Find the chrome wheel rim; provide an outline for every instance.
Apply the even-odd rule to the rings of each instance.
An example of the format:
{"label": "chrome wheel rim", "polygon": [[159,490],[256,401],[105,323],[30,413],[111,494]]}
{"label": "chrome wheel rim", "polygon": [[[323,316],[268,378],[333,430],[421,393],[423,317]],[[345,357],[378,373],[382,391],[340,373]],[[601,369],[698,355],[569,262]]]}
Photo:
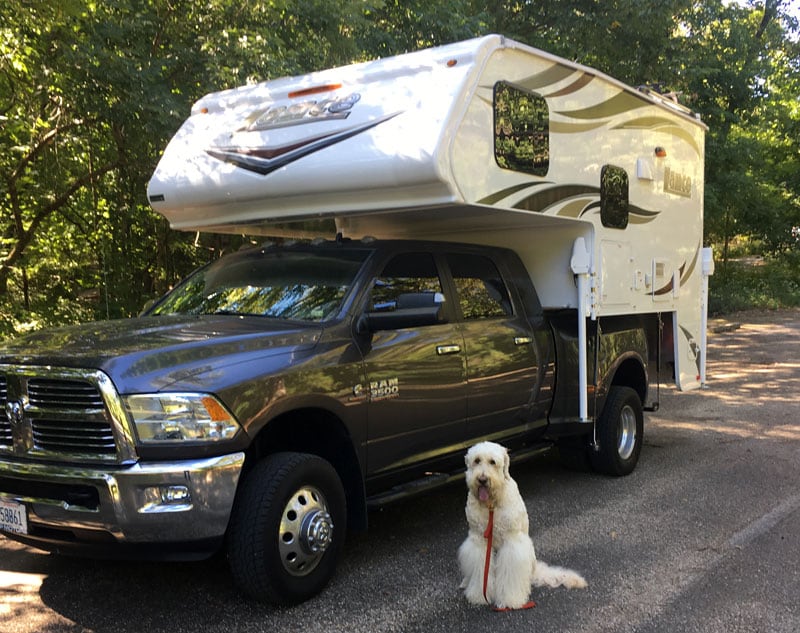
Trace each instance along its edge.
{"label": "chrome wheel rim", "polygon": [[318,565],[332,541],[334,527],[325,498],[317,488],[310,486],[305,486],[294,493],[284,508],[279,529],[278,544],[281,560],[285,570],[293,576],[304,576],[312,572]]}
{"label": "chrome wheel rim", "polygon": [[629,406],[625,406],[620,413],[618,442],[617,447],[619,457],[623,460],[629,459],[633,454],[636,443],[636,438],[637,420],[635,411]]}

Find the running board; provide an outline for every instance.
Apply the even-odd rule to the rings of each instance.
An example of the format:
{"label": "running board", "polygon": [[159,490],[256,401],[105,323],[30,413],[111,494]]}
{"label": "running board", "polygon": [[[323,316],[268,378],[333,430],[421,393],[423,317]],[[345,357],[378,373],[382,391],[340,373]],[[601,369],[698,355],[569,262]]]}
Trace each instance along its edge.
{"label": "running board", "polygon": [[367,499],[367,505],[369,509],[375,509],[385,505],[404,498],[439,488],[464,478],[464,472],[452,473],[454,474],[440,473],[430,473],[421,478],[401,485],[395,486],[385,491],[372,496]]}
{"label": "running board", "polygon": [[[464,470],[449,474],[437,472],[426,473],[424,477],[396,486],[372,496],[367,499],[367,508],[372,510],[399,500],[436,489],[464,479]],[[553,443],[544,443],[510,452],[511,461],[516,464],[541,455],[547,452],[553,447]]]}

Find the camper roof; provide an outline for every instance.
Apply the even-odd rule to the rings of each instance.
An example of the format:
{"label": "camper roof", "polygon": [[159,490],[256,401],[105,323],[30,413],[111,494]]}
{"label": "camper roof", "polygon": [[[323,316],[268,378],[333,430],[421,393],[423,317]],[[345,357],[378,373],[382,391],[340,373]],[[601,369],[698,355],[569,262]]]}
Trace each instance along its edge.
{"label": "camper roof", "polygon": [[[629,111],[647,107],[670,111],[672,117],[699,129],[703,125],[685,109],[665,104],[665,100],[636,90],[598,72],[499,36],[489,36],[394,57],[265,82],[206,95],[195,104],[189,117],[167,147],[147,188],[152,207],[168,218],[174,229],[272,233],[274,225],[313,220],[339,226],[365,214],[384,214],[382,226],[404,224],[429,208],[450,209],[445,215],[474,218],[477,231],[501,210],[514,209],[514,199],[497,194],[533,180],[552,180],[555,167],[547,179],[498,168],[493,149],[492,91],[497,81],[506,81],[547,97],[549,103],[561,93],[564,113],[550,112],[552,138],[569,123],[575,131],[610,125],[611,114],[600,108],[590,121],[583,110],[594,106],[588,99],[619,103],[621,94]],[[606,86],[604,93],[591,94],[577,89],[593,82]],[[526,209],[516,209],[511,224],[525,223]],[[465,215],[456,210],[466,205],[472,209]],[[367,226],[362,222],[350,222],[350,226]]]}

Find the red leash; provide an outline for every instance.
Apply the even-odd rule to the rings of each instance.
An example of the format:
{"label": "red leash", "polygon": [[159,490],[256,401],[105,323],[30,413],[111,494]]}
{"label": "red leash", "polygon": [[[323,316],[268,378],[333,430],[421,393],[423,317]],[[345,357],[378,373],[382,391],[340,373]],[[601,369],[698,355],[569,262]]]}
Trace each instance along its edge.
{"label": "red leash", "polygon": [[[483,596],[487,603],[490,603],[487,597],[487,589],[493,540],[493,507],[489,504],[489,515],[487,527],[483,535],[487,542],[484,571],[483,584]],[[530,601],[518,608],[521,609],[529,609],[536,606],[534,601]],[[491,608],[496,611],[509,611],[514,609],[493,607]]]}
{"label": "red leash", "polygon": [[488,580],[491,556],[493,539],[493,508],[489,505],[489,515],[488,524],[483,536],[487,539],[484,574],[483,581],[483,596],[487,603],[489,602],[486,595],[487,591]]}

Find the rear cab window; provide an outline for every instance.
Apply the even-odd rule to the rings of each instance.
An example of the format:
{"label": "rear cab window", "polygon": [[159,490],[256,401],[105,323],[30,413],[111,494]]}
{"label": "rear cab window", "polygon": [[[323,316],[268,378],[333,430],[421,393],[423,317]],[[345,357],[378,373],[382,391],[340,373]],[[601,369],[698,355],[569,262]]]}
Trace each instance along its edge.
{"label": "rear cab window", "polygon": [[471,320],[513,316],[513,309],[507,287],[495,263],[486,256],[466,253],[448,253],[446,258],[457,293],[458,304],[463,320]]}

